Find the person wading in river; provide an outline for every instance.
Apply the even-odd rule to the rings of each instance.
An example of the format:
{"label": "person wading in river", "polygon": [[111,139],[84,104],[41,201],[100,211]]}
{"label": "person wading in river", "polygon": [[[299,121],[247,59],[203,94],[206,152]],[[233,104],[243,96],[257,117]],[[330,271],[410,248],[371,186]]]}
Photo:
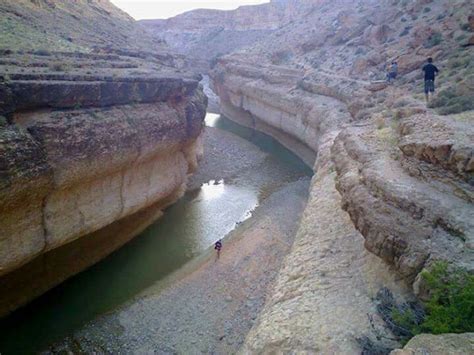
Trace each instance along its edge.
{"label": "person wading in river", "polygon": [[220,257],[220,253],[222,248],[222,243],[220,238],[219,240],[215,242],[214,250],[215,249],[217,253],[217,259],[221,258]]}
{"label": "person wading in river", "polygon": [[427,104],[428,103],[430,98],[430,92],[432,96],[433,95],[435,91],[435,77],[439,71],[437,67],[432,63],[433,59],[431,57],[427,59],[427,63],[423,66],[422,70],[424,71],[424,88],[426,100]]}

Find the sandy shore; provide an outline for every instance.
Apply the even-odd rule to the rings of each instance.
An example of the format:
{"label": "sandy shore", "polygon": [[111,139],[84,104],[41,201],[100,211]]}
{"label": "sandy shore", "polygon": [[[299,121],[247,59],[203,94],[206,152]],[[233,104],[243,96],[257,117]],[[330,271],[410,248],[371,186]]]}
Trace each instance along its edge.
{"label": "sandy shore", "polygon": [[[216,261],[213,249],[192,261],[166,279],[157,283],[118,309],[91,322],[60,343],[51,348],[52,353],[63,350],[106,353],[212,353],[225,354],[237,352],[261,310],[284,257],[291,247],[306,200],[309,181],[307,177],[287,183],[281,182],[261,203],[252,216],[226,237],[221,258]],[[206,136],[206,157],[190,185],[213,178],[241,178],[239,170],[263,163],[269,159],[248,142],[241,142],[239,137],[214,129],[208,129]],[[235,158],[230,160],[227,156]]]}

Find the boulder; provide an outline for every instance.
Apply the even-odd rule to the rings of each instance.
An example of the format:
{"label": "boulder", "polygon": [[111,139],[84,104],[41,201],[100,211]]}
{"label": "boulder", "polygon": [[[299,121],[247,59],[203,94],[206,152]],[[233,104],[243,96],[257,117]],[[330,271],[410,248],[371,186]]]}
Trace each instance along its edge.
{"label": "boulder", "polygon": [[393,350],[389,355],[436,355],[449,354],[453,355],[460,354],[472,354],[474,351],[474,333],[465,333],[461,334],[440,334],[442,335],[424,334],[418,335],[414,337],[401,349]]}

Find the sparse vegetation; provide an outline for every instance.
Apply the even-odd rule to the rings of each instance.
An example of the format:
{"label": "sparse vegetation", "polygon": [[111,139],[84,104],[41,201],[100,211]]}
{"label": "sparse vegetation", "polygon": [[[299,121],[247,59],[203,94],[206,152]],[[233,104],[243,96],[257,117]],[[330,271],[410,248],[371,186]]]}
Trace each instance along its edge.
{"label": "sparse vegetation", "polygon": [[0,127],[4,127],[8,125],[8,121],[7,121],[6,117],[2,116],[0,116]]}
{"label": "sparse vegetation", "polygon": [[51,52],[50,52],[47,50],[43,49],[39,49],[39,50],[34,51],[31,53],[39,56],[51,56]]}
{"label": "sparse vegetation", "polygon": [[406,26],[402,32],[400,33],[400,37],[402,37],[408,34],[409,34],[411,27],[412,26]]}
{"label": "sparse vegetation", "polygon": [[61,62],[53,62],[49,64],[48,67],[50,70],[58,72],[65,71],[67,67],[65,63]]}
{"label": "sparse vegetation", "polygon": [[469,31],[470,30],[470,26],[469,23],[462,23],[461,25],[460,23],[460,28],[465,31]]}
{"label": "sparse vegetation", "polygon": [[292,55],[292,54],[290,51],[286,50],[282,50],[273,53],[270,59],[273,64],[277,65],[286,63],[291,59]]}
{"label": "sparse vegetation", "polygon": [[382,318],[395,335],[405,344],[413,336],[422,333],[430,333],[434,334],[474,332],[474,275],[469,274],[466,270],[458,268],[450,270],[448,264],[442,260],[433,264],[430,269],[422,272],[421,277],[429,292],[429,300],[422,305],[415,302],[397,303],[389,290],[385,288],[380,290],[376,297],[379,302],[377,309]]}
{"label": "sparse vegetation", "polygon": [[424,46],[427,48],[431,48],[438,45],[442,42],[443,38],[441,33],[439,32],[435,32],[425,41]]}
{"label": "sparse vegetation", "polygon": [[459,113],[470,110],[474,110],[474,101],[471,96],[469,96],[456,89],[449,87],[439,92],[439,94],[431,101],[429,106],[432,108],[436,108],[439,114],[444,115]]}
{"label": "sparse vegetation", "polygon": [[468,37],[464,34],[459,35],[456,39],[456,41],[461,42],[463,41]]}

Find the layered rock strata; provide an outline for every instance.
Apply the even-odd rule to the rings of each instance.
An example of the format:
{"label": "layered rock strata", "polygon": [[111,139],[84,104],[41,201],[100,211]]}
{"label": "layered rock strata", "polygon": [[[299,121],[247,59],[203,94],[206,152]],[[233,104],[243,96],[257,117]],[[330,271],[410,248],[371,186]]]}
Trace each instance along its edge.
{"label": "layered rock strata", "polygon": [[[158,65],[145,67],[139,59],[119,56],[108,62],[96,55],[64,56],[60,53],[48,57],[30,55],[27,67],[17,63],[16,53],[9,53],[10,61],[3,60],[1,68],[4,75],[1,85],[3,122],[0,131],[0,267],[0,275],[5,275],[38,256],[94,232],[150,206],[160,205],[160,209],[179,198],[184,190],[188,173],[192,173],[202,152],[200,137],[206,106],[206,99],[198,82],[200,78],[187,77]],[[54,68],[57,62],[74,68]],[[112,241],[108,253],[118,246]],[[101,67],[100,74],[93,71],[96,65]]]}
{"label": "layered rock strata", "polygon": [[[380,33],[379,21],[367,24],[361,16],[370,12],[364,2],[358,2],[358,13],[347,13],[326,1],[319,9],[325,16],[316,11],[296,27],[281,29],[256,47],[221,58],[211,74],[214,88],[220,98],[222,113],[237,122],[271,134],[313,166],[316,156],[315,172],[309,201],[293,248],[288,256],[267,304],[243,349],[243,353],[265,353],[277,351],[293,351],[331,353],[353,353],[362,350],[356,339],[366,336],[388,348],[396,346],[384,337],[393,338],[377,316],[373,298],[380,287],[390,287],[397,296],[426,298],[426,290],[419,274],[438,260],[445,260],[452,266],[474,270],[474,251],[472,247],[473,216],[472,159],[473,150],[472,111],[444,116],[429,108],[411,92],[421,62],[408,64],[400,58],[403,77],[395,86],[360,75],[376,68],[378,63],[368,63],[356,73],[347,61],[348,53],[366,47],[384,52],[387,46],[378,46],[386,40],[372,32]],[[406,18],[388,3],[384,16],[404,22]],[[307,36],[310,19],[321,26],[309,44]],[[418,52],[429,55],[436,50],[423,47]],[[450,59],[440,51],[437,55],[449,63]],[[447,4],[437,4],[433,9],[439,11]],[[274,54],[282,54],[279,63],[275,63]],[[456,48],[450,41],[443,48]],[[445,29],[450,30],[452,23],[448,19]],[[454,15],[464,3],[458,2]],[[442,82],[444,87],[454,84]]]}

